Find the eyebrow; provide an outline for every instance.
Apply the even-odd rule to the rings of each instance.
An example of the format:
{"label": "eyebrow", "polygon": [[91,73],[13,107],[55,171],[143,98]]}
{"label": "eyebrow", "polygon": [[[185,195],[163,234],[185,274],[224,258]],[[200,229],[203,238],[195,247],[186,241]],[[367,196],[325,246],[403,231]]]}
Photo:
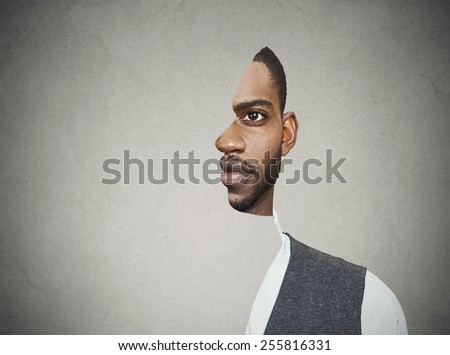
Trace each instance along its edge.
{"label": "eyebrow", "polygon": [[268,106],[273,108],[273,104],[270,101],[261,99],[256,99],[258,100],[247,101],[239,103],[234,106],[233,107],[233,111],[237,112],[240,111],[256,106]]}

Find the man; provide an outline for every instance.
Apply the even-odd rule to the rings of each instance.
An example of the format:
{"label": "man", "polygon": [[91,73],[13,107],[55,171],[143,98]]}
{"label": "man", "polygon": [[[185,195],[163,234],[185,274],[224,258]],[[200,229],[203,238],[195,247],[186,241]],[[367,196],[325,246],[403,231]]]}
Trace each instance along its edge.
{"label": "man", "polygon": [[304,245],[286,233],[282,233],[273,205],[274,187],[279,173],[281,158],[290,152],[296,142],[298,123],[294,112],[284,112],[286,99],[286,81],[283,67],[274,53],[267,46],[257,54],[243,76],[231,104],[236,117],[232,123],[216,140],[216,147],[224,154],[221,160],[222,173],[221,180],[228,190],[228,199],[231,206],[239,211],[260,216],[272,216],[283,243],[281,249],[275,258],[262,283],[254,303],[247,328],[247,334],[407,334],[406,322],[401,307],[395,296],[383,282],[365,268],[326,254]]}

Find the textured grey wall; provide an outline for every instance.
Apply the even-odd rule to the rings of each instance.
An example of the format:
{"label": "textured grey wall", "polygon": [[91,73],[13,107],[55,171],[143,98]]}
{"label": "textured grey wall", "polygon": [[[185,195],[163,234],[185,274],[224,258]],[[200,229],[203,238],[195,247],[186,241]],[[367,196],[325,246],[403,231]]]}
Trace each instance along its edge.
{"label": "textured grey wall", "polygon": [[232,120],[230,101],[240,77],[255,52],[268,44],[284,63],[288,81],[287,109],[297,112],[301,125],[297,146],[290,155],[299,166],[306,158],[324,158],[326,148],[333,148],[335,155],[349,158],[341,169],[349,184],[278,185],[275,204],[284,228],[298,239],[314,247],[368,267],[391,287],[404,307],[410,333],[450,333],[449,149],[450,75],[450,9],[448,2],[356,1],[277,1],[92,1],[2,1],[0,27],[0,161],[0,333],[243,333],[257,288],[280,242],[268,233],[270,220],[237,213],[228,206],[223,185],[193,184],[139,185],[135,178],[130,185],[103,185],[102,160],[122,156],[125,148],[138,158],[168,159],[178,149],[184,158],[192,149],[200,159],[221,156],[214,148],[214,139]]}

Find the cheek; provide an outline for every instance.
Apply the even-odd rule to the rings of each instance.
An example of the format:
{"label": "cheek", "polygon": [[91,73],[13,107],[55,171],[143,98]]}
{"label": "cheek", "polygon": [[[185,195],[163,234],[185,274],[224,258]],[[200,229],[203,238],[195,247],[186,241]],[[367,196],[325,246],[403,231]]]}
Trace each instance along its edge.
{"label": "cheek", "polygon": [[253,134],[245,138],[246,146],[246,156],[253,155],[253,158],[260,159],[266,156],[270,150],[270,156],[275,156],[278,152],[280,148],[282,136],[281,131],[280,133],[276,133],[272,131],[270,135],[268,134]]}

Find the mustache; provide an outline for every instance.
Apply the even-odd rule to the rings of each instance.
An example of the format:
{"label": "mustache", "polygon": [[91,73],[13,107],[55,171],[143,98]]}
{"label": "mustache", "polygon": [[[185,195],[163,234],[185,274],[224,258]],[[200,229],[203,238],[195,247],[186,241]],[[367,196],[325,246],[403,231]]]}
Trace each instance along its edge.
{"label": "mustache", "polygon": [[250,174],[259,176],[258,165],[258,161],[255,159],[242,160],[239,156],[235,155],[224,155],[220,160],[220,164],[222,171],[227,173],[230,172],[237,172],[246,174]]}

